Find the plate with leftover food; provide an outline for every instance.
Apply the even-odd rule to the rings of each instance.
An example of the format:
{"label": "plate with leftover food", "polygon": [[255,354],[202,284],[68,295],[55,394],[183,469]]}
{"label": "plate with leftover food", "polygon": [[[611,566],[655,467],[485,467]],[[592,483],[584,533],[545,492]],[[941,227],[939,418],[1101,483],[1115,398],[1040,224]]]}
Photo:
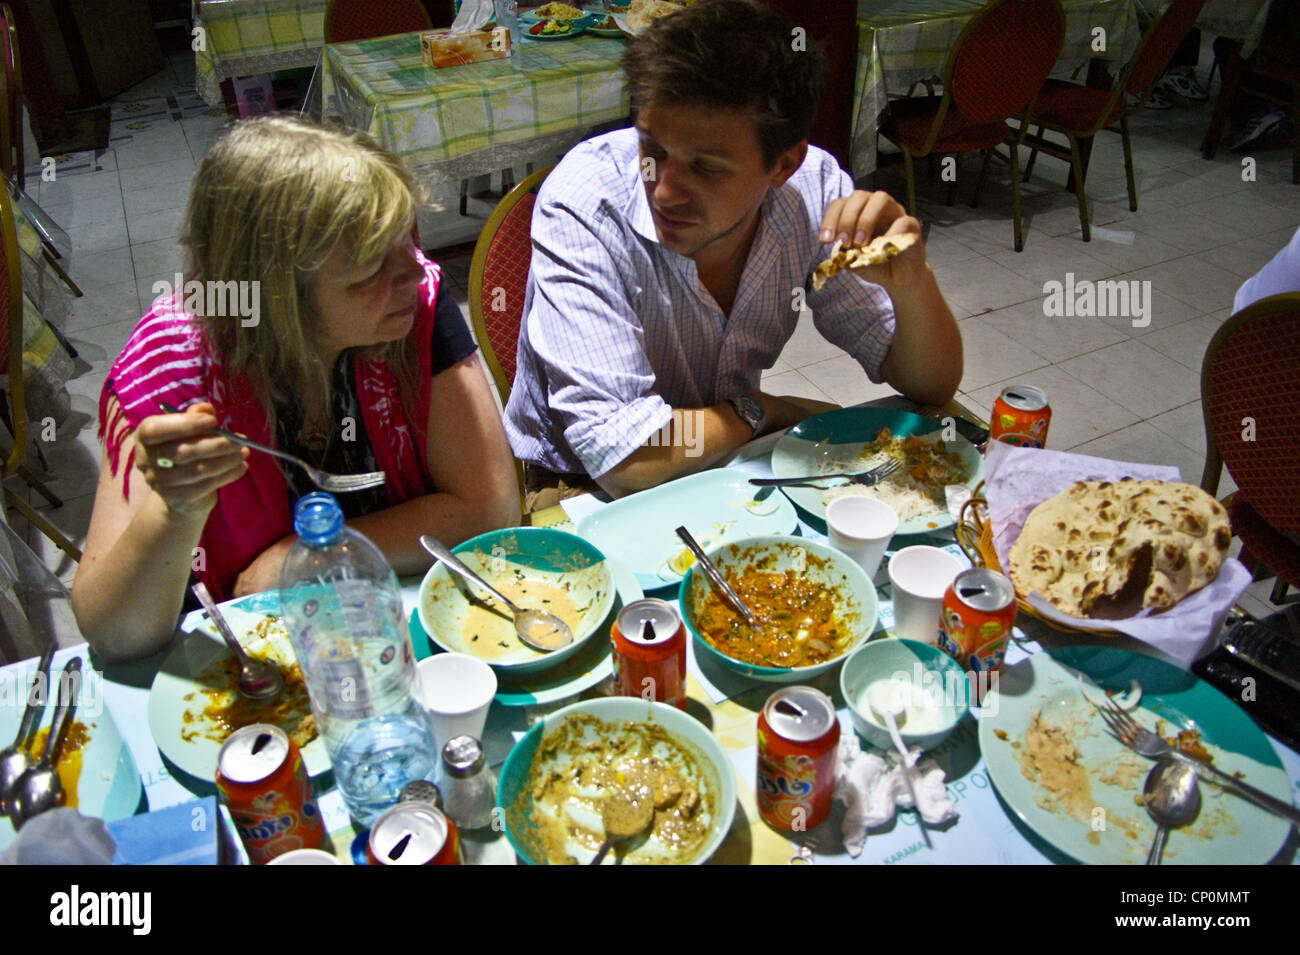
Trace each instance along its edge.
{"label": "plate with leftover food", "polygon": [[587,32],[599,37],[627,37],[626,33],[619,27],[615,17],[611,16],[602,16],[587,27]]}
{"label": "plate with leftover food", "polygon": [[582,19],[588,15],[586,11],[575,5],[558,2],[551,2],[534,8],[519,11],[518,17],[521,22],[530,23],[546,20],[577,20]]}
{"label": "plate with leftover food", "polygon": [[648,591],[677,585],[695,560],[674,530],[684,525],[706,552],[720,545],[749,537],[792,533],[799,523],[796,512],[784,495],[749,484],[750,473],[738,469],[718,468],[688,476],[624,497],[588,515],[578,523],[576,534],[598,547],[603,553],[624,563],[635,575],[639,586]]}
{"label": "plate with leftover food", "polygon": [[701,722],[674,707],[633,698],[615,697],[578,702],[548,715],[530,729],[511,751],[501,771],[497,802],[504,814],[508,839],[521,858],[529,864],[588,864],[604,842],[603,811],[612,797],[652,803],[644,831],[611,848],[603,864],[700,864],[707,860],[724,840],[734,817],[736,790],[733,767],[721,747]]}
{"label": "plate with leftover food", "polygon": [[[63,805],[76,809],[84,815],[108,821],[120,820],[134,815],[140,807],[142,784],[138,769],[130,752],[104,703],[102,674],[83,664],[80,688],[71,690],[77,706],[55,767],[66,795]],[[14,741],[35,678],[36,662],[33,658],[29,668],[0,677],[0,699],[10,701],[12,705],[0,706],[0,735],[6,747]],[[68,657],[60,654],[52,665],[45,708],[27,743],[30,759],[35,764],[43,753],[55,707],[59,676]],[[5,817],[0,820],[0,851],[7,847],[16,836],[11,820]]]}
{"label": "plate with leftover food", "polygon": [[[1289,803],[1292,784],[1267,737],[1237,705],[1197,677],[1163,661],[1124,650],[1091,646],[1062,648],[1038,653],[1001,671],[995,688],[985,697],[978,724],[981,752],[998,794],[1023,823],[1057,849],[1082,862],[1098,864],[1144,864],[1156,828],[1141,800],[1143,784],[1155,761],[1136,755],[1109,734],[1090,697],[1100,691],[1134,699],[1134,680],[1141,689],[1140,699],[1127,710],[1136,720],[1183,750]],[[1287,840],[1290,824],[1201,779],[1202,810],[1191,824],[1169,832],[1163,864],[1257,864],[1271,861]]]}
{"label": "plate with leftover food", "polygon": [[546,40],[554,40],[567,39],[582,34],[586,29],[586,21],[580,20],[554,19],[538,20],[525,28],[525,35],[533,39]]}
{"label": "plate with leftover food", "polygon": [[155,678],[149,694],[148,716],[151,732],[162,754],[184,772],[204,780],[214,780],[220,747],[233,730],[255,723],[269,723],[279,727],[300,747],[308,774],[313,777],[331,768],[323,740],[319,738],[306,687],[283,622],[251,598],[218,605],[249,656],[278,665],[286,687],[274,700],[252,701],[237,693],[239,665],[203,611],[194,612],[185,623],[194,625],[167,657]]}
{"label": "plate with leftover food", "polygon": [[920,534],[947,528],[955,524],[947,503],[948,486],[974,489],[983,478],[983,457],[969,441],[954,433],[945,441],[943,421],[896,409],[864,407],[840,409],[815,415],[786,431],[775,444],[771,457],[772,474],[778,478],[861,472],[895,459],[902,465],[897,472],[872,487],[829,478],[818,487],[786,487],[781,490],[802,509],[824,523],[827,504],[839,496],[856,495],[874,497],[892,506],[899,516],[898,535]]}

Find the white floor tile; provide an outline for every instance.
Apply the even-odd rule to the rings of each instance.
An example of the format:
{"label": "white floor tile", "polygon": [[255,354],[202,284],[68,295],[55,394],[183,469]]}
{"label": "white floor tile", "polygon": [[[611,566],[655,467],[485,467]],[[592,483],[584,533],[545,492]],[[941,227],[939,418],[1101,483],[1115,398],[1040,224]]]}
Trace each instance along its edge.
{"label": "white floor tile", "polygon": [[[130,249],[137,281],[149,283],[164,280],[174,283],[175,273],[181,269],[184,254],[175,237],[170,237],[147,242],[133,243]],[[152,302],[153,295],[149,294]]]}
{"label": "white floor tile", "polygon": [[1169,436],[1173,437],[1198,454],[1204,455],[1206,450],[1204,417],[1201,403],[1199,399],[1149,419],[1148,423]]}
{"label": "white floor tile", "polygon": [[1015,340],[988,323],[986,316],[977,316],[961,322],[960,329],[963,344],[964,370],[960,390],[970,392],[998,381],[1021,375],[1049,364],[1048,360],[1022,343]]}
{"label": "white floor tile", "polygon": [[1224,309],[1216,313],[1187,321],[1145,336],[1142,340],[1144,344],[1181,363],[1199,375],[1207,347],[1211,339],[1226,319],[1230,310]]}
{"label": "white floor tile", "polygon": [[133,215],[128,218],[128,229],[131,245],[134,246],[165,239],[174,241],[181,231],[186,210],[184,206]]}
{"label": "white floor tile", "polygon": [[1127,339],[1127,335],[1119,328],[1094,317],[1069,317],[1045,314],[1045,304],[1041,301],[1032,301],[981,314],[978,320],[1029,347],[1036,353],[1052,362],[1063,361]]}
{"label": "white floor tile", "polygon": [[812,382],[834,402],[845,407],[898,393],[895,388],[885,383],[876,384],[870,380],[860,364],[849,355],[844,354],[837,357],[801,368],[799,373]]}
{"label": "white floor tile", "polygon": [[1178,468],[1183,481],[1198,484],[1204,465],[1204,457],[1146,422],[1140,422],[1071,449],[1075,452],[1126,462],[1162,465]]}
{"label": "white floor tile", "polygon": [[809,313],[805,313],[799,320],[795,332],[782,350],[780,358],[788,364],[790,368],[796,369],[846,354],[839,348],[825,339],[817,330]]}
{"label": "white floor tile", "polygon": [[760,381],[763,392],[776,396],[790,396],[828,402],[834,400],[797,370],[793,370],[778,374],[765,374]]}
{"label": "white floor tile", "polygon": [[1199,394],[1199,383],[1196,376],[1184,366],[1137,341],[1119,343],[1064,362],[1060,365],[1069,373],[1105,396],[1145,419],[1196,399]]}
{"label": "white floor tile", "polygon": [[134,278],[119,283],[84,288],[85,295],[75,301],[65,330],[69,335],[97,325],[120,323],[133,316],[138,318],[142,313]]}

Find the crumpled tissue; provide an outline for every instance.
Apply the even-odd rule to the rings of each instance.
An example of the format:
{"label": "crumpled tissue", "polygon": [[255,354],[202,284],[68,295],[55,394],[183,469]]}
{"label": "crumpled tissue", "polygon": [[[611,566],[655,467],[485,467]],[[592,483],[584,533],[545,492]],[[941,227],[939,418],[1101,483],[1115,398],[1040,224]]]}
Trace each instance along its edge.
{"label": "crumpled tissue", "polygon": [[[872,751],[863,751],[856,734],[846,733],[839,740],[834,796],[846,805],[841,833],[846,850],[856,859],[864,847],[868,830],[893,820],[898,808],[914,808],[912,797],[902,773],[902,757],[892,750],[882,756]],[[932,759],[920,763],[921,749],[909,748],[908,765],[914,767],[913,776],[920,816],[928,825],[937,825],[957,817],[955,803],[947,793],[944,772]]]}
{"label": "crumpled tissue", "polygon": [[83,816],[75,808],[57,807],[40,814],[26,822],[13,841],[0,857],[0,865],[112,865],[116,844],[101,819]]}

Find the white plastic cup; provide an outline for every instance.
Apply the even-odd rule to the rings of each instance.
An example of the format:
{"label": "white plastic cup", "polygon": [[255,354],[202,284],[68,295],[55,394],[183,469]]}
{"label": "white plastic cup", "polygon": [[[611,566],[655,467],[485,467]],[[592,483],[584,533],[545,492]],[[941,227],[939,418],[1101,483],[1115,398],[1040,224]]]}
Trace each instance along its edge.
{"label": "white plastic cup", "polygon": [[498,687],[496,675],[488,664],[470,655],[458,653],[439,653],[420,661],[417,666],[418,697],[438,754],[447,742],[460,735],[469,735],[481,741],[489,709]]}
{"label": "white plastic cup", "polygon": [[828,535],[831,545],[851,557],[873,581],[889,544],[897,529],[899,521],[897,513],[887,504],[875,498],[863,496],[845,496],[832,500],[826,508]]}
{"label": "white plastic cup", "polygon": [[894,554],[889,563],[888,572],[892,588],[895,618],[893,630],[895,636],[935,645],[937,641],[943,596],[959,572],[966,568],[966,563],[951,553],[936,547],[920,545],[905,548]]}
{"label": "white plastic cup", "polygon": [[342,865],[342,862],[335,856],[320,849],[296,849],[274,857],[269,861],[268,865]]}

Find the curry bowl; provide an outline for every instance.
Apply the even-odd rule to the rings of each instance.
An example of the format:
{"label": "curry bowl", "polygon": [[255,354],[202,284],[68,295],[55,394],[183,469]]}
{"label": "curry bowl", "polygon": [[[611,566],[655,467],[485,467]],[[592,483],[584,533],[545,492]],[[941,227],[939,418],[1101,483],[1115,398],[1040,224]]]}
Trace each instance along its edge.
{"label": "curry bowl", "polygon": [[909,696],[920,697],[923,703],[915,715],[921,718],[904,718],[898,728],[904,744],[926,751],[935,748],[948,737],[969,710],[970,688],[967,675],[957,661],[936,647],[906,638],[883,637],[863,645],[846,660],[839,677],[841,693],[850,710],[854,727],[860,737],[878,749],[891,750],[893,746],[885,720],[871,709],[866,690],[878,681],[891,681],[904,685]]}
{"label": "curry bowl", "polygon": [[562,664],[601,631],[615,603],[616,589],[608,561],[596,547],[572,534],[547,528],[512,528],[484,533],[451,549],[463,562],[522,609],[550,610],[570,625],[575,640],[566,647],[546,654],[521,643],[508,610],[436,561],[422,580],[416,602],[419,621],[432,642],[445,651],[468,654],[512,675],[537,674]]}
{"label": "curry bowl", "polygon": [[610,786],[626,786],[652,759],[661,776],[654,782],[655,813],[646,834],[610,851],[603,864],[702,864],[720,847],[733,822],[737,792],[732,764],[716,738],[697,719],[674,707],[633,697],[609,697],[577,702],[552,713],[534,725],[513,747],[500,771],[497,800],[510,844],[526,864],[586,864],[597,854],[603,835],[601,808]]}
{"label": "curry bowl", "polygon": [[[747,678],[774,683],[805,682],[831,669],[870,637],[877,619],[876,589],[860,566],[843,552],[815,541],[789,536],[768,536],[747,539],[716,548],[707,555],[764,625],[759,635],[750,634],[738,616],[714,592],[706,576],[693,566],[681,582],[679,597],[684,622],[693,635],[697,654]],[[793,659],[793,665],[782,665],[781,659]]]}

